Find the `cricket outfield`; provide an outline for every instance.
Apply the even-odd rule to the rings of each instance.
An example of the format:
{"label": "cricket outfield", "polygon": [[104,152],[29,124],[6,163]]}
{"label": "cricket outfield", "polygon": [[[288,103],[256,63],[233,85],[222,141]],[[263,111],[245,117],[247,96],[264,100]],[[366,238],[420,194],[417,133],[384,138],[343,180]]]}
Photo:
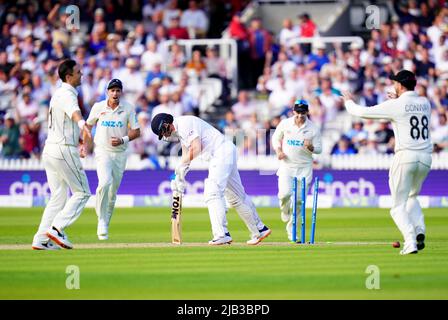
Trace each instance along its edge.
{"label": "cricket outfield", "polygon": [[[446,209],[424,209],[427,226],[426,248],[415,255],[399,256],[399,249],[392,248],[392,242],[402,239],[386,209],[339,208],[318,210],[316,245],[296,245],[288,243],[278,209],[259,209],[260,216],[272,230],[272,235],[258,246],[244,245],[250,235],[234,210],[228,211],[229,227],[234,244],[210,248],[206,243],[212,238],[207,209],[184,209],[182,230],[184,245],[171,245],[171,225],[169,208],[146,208],[116,209],[110,229],[110,240],[101,243],[96,237],[96,215],[92,209],[86,209],[77,222],[66,231],[75,246],[75,250],[43,251],[31,251],[31,241],[39,223],[43,208],[21,209],[1,208],[0,213],[0,299],[247,299],[252,300],[277,299],[448,299],[448,213]],[[73,268],[79,271],[79,289],[67,289]],[[307,239],[309,239],[310,222],[311,218],[307,222]]]}

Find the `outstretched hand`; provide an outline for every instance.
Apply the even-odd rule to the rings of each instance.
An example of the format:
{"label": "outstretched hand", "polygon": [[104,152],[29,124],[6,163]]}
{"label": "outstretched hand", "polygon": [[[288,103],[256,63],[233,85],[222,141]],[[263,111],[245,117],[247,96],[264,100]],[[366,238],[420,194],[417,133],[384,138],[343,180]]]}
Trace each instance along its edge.
{"label": "outstretched hand", "polygon": [[353,95],[348,91],[342,91],[342,97],[345,103],[346,102],[350,100],[354,100]]}

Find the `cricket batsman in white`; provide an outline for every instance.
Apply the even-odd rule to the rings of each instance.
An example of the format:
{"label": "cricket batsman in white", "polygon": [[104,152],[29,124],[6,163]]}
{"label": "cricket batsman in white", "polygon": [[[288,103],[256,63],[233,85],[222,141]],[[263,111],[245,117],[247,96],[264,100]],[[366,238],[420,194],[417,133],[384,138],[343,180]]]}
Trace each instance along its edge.
{"label": "cricket batsman in white", "polygon": [[153,132],[161,139],[172,141],[180,141],[182,148],[182,157],[180,163],[175,170],[176,177],[172,182],[172,190],[183,193],[185,189],[185,177],[189,169],[191,161],[199,156],[209,161],[209,174],[204,183],[204,193],[205,201],[208,207],[212,229],[213,239],[209,241],[209,245],[217,245],[230,244],[232,239],[227,228],[226,209],[225,198],[237,212],[251,233],[251,237],[246,243],[250,245],[256,245],[271,234],[271,230],[263,224],[252,201],[244,190],[237,167],[237,153],[235,145],[230,141],[226,140],[223,134],[206,122],[196,116],[181,116],[174,119],[172,115],[162,113],[156,115],[152,120],[151,125]]}
{"label": "cricket batsman in white", "polygon": [[431,107],[427,98],[419,96],[414,90],[417,81],[414,73],[407,70],[402,70],[389,78],[394,82],[395,93],[389,95],[390,99],[378,105],[369,108],[358,105],[354,102],[350,93],[344,92],[345,107],[350,114],[367,119],[385,119],[391,121],[395,138],[395,153],[389,173],[389,184],[392,200],[391,216],[404,238],[404,247],[399,253],[403,255],[416,253],[425,247],[424,243],[426,230],[422,210],[417,197],[420,192],[423,183],[429,173],[432,161],[432,146],[429,127],[430,123]]}
{"label": "cricket batsman in white", "polygon": [[[78,103],[76,87],[80,85],[82,74],[79,65],[73,60],[65,60],[58,66],[58,73],[62,83],[61,87],[56,90],[50,101],[48,124],[48,134],[42,156],[42,160],[46,173],[51,195],[43,214],[39,228],[33,239],[32,248],[36,250],[53,250],[62,248],[69,249],[74,248],[64,231],[64,230],[77,220],[85,206],[91,194],[87,178],[79,158],[85,156],[85,149],[83,144],[78,151],[81,131],[86,139],[91,139],[90,131],[85,124]],[[72,194],[68,200],[68,191],[69,187]]]}
{"label": "cricket batsman in white", "polygon": [[96,213],[98,218],[97,235],[99,240],[107,240],[109,227],[115,205],[117,192],[121,182],[126,165],[127,156],[126,151],[129,142],[140,136],[140,130],[135,111],[135,107],[129,103],[120,99],[123,92],[123,87],[122,82],[118,79],[112,79],[107,86],[107,99],[94,104],[87,120],[86,124],[90,129],[96,124],[96,130],[94,139],[95,149],[95,158],[97,166],[98,184],[96,191]]}
{"label": "cricket batsman in white", "polygon": [[[272,137],[272,144],[275,151],[280,162],[280,166],[277,172],[278,180],[278,196],[281,215],[281,220],[287,223],[286,228],[288,239],[292,241],[292,226],[291,203],[291,197],[293,189],[293,180],[295,176],[298,180],[298,188],[300,188],[300,182],[303,176],[306,180],[306,192],[312,182],[313,174],[313,154],[320,154],[322,150],[321,133],[317,126],[312,123],[308,118],[309,112],[309,106],[306,100],[300,99],[295,101],[293,108],[293,116],[283,120],[279,123]],[[297,207],[300,207],[301,200],[301,192],[297,192],[298,196],[297,202]]]}

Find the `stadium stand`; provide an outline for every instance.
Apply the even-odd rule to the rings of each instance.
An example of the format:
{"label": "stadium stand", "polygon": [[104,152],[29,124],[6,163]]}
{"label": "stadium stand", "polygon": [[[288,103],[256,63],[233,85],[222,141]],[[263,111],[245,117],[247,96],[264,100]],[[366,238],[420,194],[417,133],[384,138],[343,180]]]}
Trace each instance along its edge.
{"label": "stadium stand", "polygon": [[[60,60],[71,57],[83,65],[83,82],[79,90],[80,104],[86,117],[94,102],[104,98],[106,82],[114,76],[123,80],[125,98],[136,105],[143,133],[140,140],[133,143],[128,163],[129,169],[171,167],[171,146],[160,145],[150,133],[148,120],[161,106],[177,114],[195,114],[211,122],[236,141],[242,157],[241,168],[255,169],[262,164],[274,167],[276,162],[269,144],[270,135],[280,119],[289,115],[291,102],[298,97],[308,99],[311,105],[311,119],[322,128],[324,153],[316,158],[316,167],[331,167],[336,169],[387,168],[394,140],[388,135],[390,124],[364,122],[363,133],[353,134],[355,120],[345,112],[339,95],[342,90],[351,90],[362,104],[371,105],[384,101],[392,85],[387,75],[404,68],[415,71],[418,77],[417,91],[431,100],[432,108],[431,132],[433,133],[435,168],[447,168],[448,141],[447,126],[448,90],[448,9],[446,1],[239,1],[186,1],[138,0],[129,5],[119,1],[82,1],[78,4],[80,23],[73,25],[73,12],[68,1],[0,1],[0,168],[41,168],[39,158],[46,136],[48,102],[59,82],[56,69]],[[380,8],[378,28],[366,28],[367,8],[372,3]],[[85,161],[86,169],[95,165],[89,157]],[[340,148],[350,150],[351,155]]]}

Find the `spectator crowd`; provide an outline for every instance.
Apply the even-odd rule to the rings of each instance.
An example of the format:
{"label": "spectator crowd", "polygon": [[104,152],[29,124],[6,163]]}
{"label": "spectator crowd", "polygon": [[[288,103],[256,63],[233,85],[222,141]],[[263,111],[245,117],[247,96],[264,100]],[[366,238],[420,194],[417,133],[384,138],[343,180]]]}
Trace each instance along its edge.
{"label": "spectator crowd", "polygon": [[[372,106],[385,100],[392,85],[388,75],[403,68],[414,71],[418,78],[417,92],[428,97],[432,105],[431,129],[435,152],[448,151],[447,109],[448,105],[448,6],[441,1],[394,1],[395,6],[390,19],[371,31],[364,43],[328,44],[315,40],[311,45],[294,43],[294,38],[319,36],[318,27],[307,13],[301,14],[295,19],[285,19],[278,35],[263,27],[262,19],[255,17],[246,22],[239,11],[247,1],[179,1],[173,0],[79,1],[80,25],[74,25],[68,1],[23,1],[12,4],[0,0],[0,134],[1,158],[39,158],[45,140],[49,99],[60,83],[56,70],[59,62],[66,58],[72,58],[82,65],[83,79],[79,89],[79,103],[86,117],[93,103],[105,97],[107,82],[113,78],[120,78],[124,85],[123,99],[135,104],[143,135],[132,144],[132,152],[153,160],[159,154],[169,154],[169,147],[158,144],[150,129],[150,120],[158,112],[167,112],[176,115],[192,114],[203,116],[199,107],[204,91],[201,83],[206,78],[216,78],[221,82],[220,117],[215,124],[223,132],[234,135],[237,131],[243,138],[238,140],[240,154],[270,153],[269,133],[282,118],[290,115],[292,102],[299,97],[309,100],[311,119],[324,131],[345,110],[339,93],[344,90],[352,91],[362,105]],[[365,154],[391,153],[394,146],[394,137],[389,123],[356,120],[349,131],[343,132],[335,145],[330,148],[332,154],[360,153]],[[226,63],[214,46],[196,47],[190,57],[176,40],[215,37],[219,37],[221,32],[212,21],[224,25],[228,17],[227,36],[236,40],[238,45],[238,77],[239,91],[235,101],[231,101],[229,87],[232,80]],[[166,40],[175,40],[171,46],[165,46]]]}

